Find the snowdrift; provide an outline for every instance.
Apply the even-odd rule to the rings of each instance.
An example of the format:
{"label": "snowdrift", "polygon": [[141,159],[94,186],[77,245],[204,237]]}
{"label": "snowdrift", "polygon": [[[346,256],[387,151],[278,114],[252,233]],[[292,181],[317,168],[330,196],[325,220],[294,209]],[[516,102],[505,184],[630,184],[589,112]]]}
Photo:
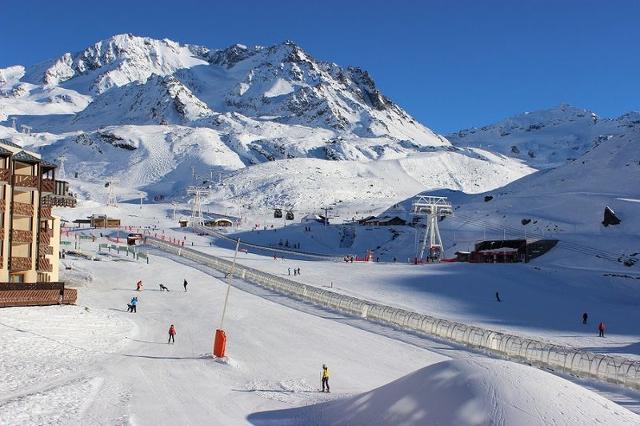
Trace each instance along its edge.
{"label": "snowdrift", "polygon": [[[424,368],[364,394],[305,407],[256,413],[247,417],[253,425],[287,424],[376,425],[527,425],[560,424],[573,425],[596,424],[638,424],[640,417],[624,408],[576,384],[534,368],[500,360],[487,359],[446,360]],[[334,390],[340,385],[336,377]]]}

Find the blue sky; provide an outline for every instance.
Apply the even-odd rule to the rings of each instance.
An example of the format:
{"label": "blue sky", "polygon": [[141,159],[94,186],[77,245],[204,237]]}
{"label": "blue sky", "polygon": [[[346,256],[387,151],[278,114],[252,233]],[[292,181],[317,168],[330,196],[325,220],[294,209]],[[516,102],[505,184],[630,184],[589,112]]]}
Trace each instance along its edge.
{"label": "blue sky", "polygon": [[79,50],[96,41],[124,32],[220,48],[235,43],[268,45],[292,39],[317,59],[361,67],[369,71],[383,92],[426,125],[441,133],[487,124],[517,113],[553,106],[563,102],[591,109],[603,116],[616,116],[631,110],[640,110],[640,1],[445,1],[376,0],[272,1],[119,1],[16,1],[2,0],[0,26],[0,67],[15,64],[34,64],[69,51]]}

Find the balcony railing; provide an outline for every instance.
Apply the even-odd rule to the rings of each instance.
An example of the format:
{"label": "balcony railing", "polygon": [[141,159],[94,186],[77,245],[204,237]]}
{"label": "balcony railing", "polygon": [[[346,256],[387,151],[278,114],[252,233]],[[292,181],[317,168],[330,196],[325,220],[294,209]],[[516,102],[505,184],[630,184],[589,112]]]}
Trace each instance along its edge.
{"label": "balcony railing", "polygon": [[44,257],[39,257],[37,261],[38,265],[37,270],[40,271],[47,272],[51,272],[53,268],[48,259]]}
{"label": "balcony railing", "polygon": [[52,210],[51,206],[43,205],[41,205],[40,212],[40,217],[44,219],[50,219],[52,216]]}
{"label": "balcony railing", "polygon": [[68,195],[61,196],[59,195],[47,195],[44,199],[53,206],[58,207],[75,207],[77,202],[76,198],[72,196]]}
{"label": "balcony railing", "polygon": [[4,199],[0,199],[0,213],[4,213],[6,210],[6,200]]}
{"label": "balcony railing", "polygon": [[4,229],[0,229],[0,240],[4,240],[5,238],[5,233]]}
{"label": "balcony railing", "polygon": [[45,230],[41,229],[39,232],[40,244],[45,245],[49,245],[53,234],[52,230]]}
{"label": "balcony railing", "polygon": [[22,230],[18,230],[15,229],[11,230],[11,237],[12,243],[31,243],[33,239],[33,233],[32,231]]}
{"label": "balcony railing", "polygon": [[41,243],[39,246],[38,251],[38,255],[41,256],[52,255],[53,253],[53,247],[51,246],[45,245]]}
{"label": "balcony railing", "polygon": [[10,257],[10,263],[9,267],[10,271],[25,271],[31,269],[32,257]]}
{"label": "balcony railing", "polygon": [[33,190],[37,189],[38,183],[38,176],[26,175],[22,175],[14,174],[12,183],[15,188],[20,189],[29,190]]}
{"label": "balcony railing", "polygon": [[33,217],[34,213],[34,209],[33,205],[29,203],[17,202],[14,201],[12,204],[12,210],[14,215],[21,216]]}
{"label": "balcony railing", "polygon": [[41,192],[44,193],[54,193],[56,188],[55,181],[51,179],[42,179],[41,184]]}
{"label": "balcony railing", "polygon": [[9,169],[4,168],[0,168],[0,183],[4,184],[9,183],[11,175],[11,170]]}

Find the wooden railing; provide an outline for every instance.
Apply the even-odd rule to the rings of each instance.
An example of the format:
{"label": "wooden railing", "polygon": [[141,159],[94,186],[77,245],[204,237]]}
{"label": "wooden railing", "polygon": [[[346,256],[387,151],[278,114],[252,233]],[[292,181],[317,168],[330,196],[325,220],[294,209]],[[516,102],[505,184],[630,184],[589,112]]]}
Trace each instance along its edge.
{"label": "wooden railing", "polygon": [[43,245],[50,245],[51,237],[52,239],[53,234],[52,230],[45,230],[41,229],[39,232],[40,244]]}
{"label": "wooden railing", "polygon": [[33,233],[32,231],[22,230],[18,230],[15,229],[11,230],[11,237],[12,243],[31,243],[33,239]]}
{"label": "wooden railing", "polygon": [[12,271],[23,271],[31,269],[32,257],[11,257],[10,262],[9,269]]}
{"label": "wooden railing", "polygon": [[11,174],[11,170],[9,169],[4,168],[0,168],[0,182],[4,183],[8,183],[10,180]]}
{"label": "wooden railing", "polygon": [[42,193],[54,193],[56,185],[55,186],[55,181],[51,179],[42,179],[40,189]]}
{"label": "wooden railing", "polygon": [[45,257],[39,257],[37,262],[38,264],[37,270],[40,271],[51,272],[53,268],[49,261],[50,260]]}
{"label": "wooden railing", "polygon": [[38,176],[26,175],[22,175],[14,174],[12,183],[14,187],[33,189],[36,189],[38,185]]}
{"label": "wooden railing", "polygon": [[72,196],[68,195],[63,196],[53,194],[55,195],[46,195],[45,200],[46,198],[47,202],[53,206],[60,207],[75,207],[77,202],[76,198]]}
{"label": "wooden railing", "polygon": [[6,204],[7,204],[5,199],[0,199],[0,212],[3,213],[6,211]]}
{"label": "wooden railing", "polygon": [[14,215],[33,217],[34,213],[34,209],[33,205],[29,203],[19,202],[14,201],[12,204],[12,210]]}
{"label": "wooden railing", "polygon": [[41,205],[40,212],[40,216],[41,218],[50,219],[52,216],[52,210],[51,206],[43,205]]}
{"label": "wooden railing", "polygon": [[41,243],[38,248],[38,255],[41,256],[52,255],[53,253],[53,247],[48,245],[43,244]]}
{"label": "wooden railing", "polygon": [[3,228],[1,229],[0,230],[0,240],[4,240],[5,238],[5,232]]}

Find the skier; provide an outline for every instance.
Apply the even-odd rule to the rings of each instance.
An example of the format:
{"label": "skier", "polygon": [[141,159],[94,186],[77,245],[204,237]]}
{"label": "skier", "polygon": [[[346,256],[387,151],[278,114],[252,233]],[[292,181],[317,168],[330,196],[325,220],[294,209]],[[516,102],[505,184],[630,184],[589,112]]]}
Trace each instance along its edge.
{"label": "skier", "polygon": [[606,327],[604,323],[605,322],[600,322],[598,326],[599,336],[600,337],[605,337],[604,334]]}
{"label": "skier", "polygon": [[143,285],[142,280],[139,280],[136,284],[136,291],[141,291],[143,287]]}
{"label": "skier", "polygon": [[171,324],[168,333],[169,333],[169,337],[168,344],[172,342],[175,343],[175,340],[176,330],[173,324]]}
{"label": "skier", "polygon": [[322,373],[321,377],[322,387],[322,392],[325,392],[325,385],[326,387],[326,392],[328,393],[330,392],[329,381],[329,372],[328,368],[324,363],[322,366]]}
{"label": "skier", "polygon": [[166,291],[168,292],[169,290],[165,285],[161,284],[159,284],[160,290],[162,291]]}
{"label": "skier", "polygon": [[132,313],[137,313],[137,309],[138,299],[137,297],[133,297],[130,302],[130,306],[129,304],[131,314]]}
{"label": "skier", "polygon": [[496,292],[495,294],[497,302],[501,302],[501,299],[499,295],[499,292]]}
{"label": "skier", "polygon": [[290,277],[291,273],[291,268],[288,268],[288,274]]}
{"label": "skier", "polygon": [[582,315],[582,322],[583,324],[587,324],[588,315],[585,311]]}
{"label": "skier", "polygon": [[301,275],[301,270],[298,266],[297,271],[297,275]]}
{"label": "skier", "polygon": [[184,291],[187,292],[187,287],[188,283],[186,279],[184,279],[183,283]]}

